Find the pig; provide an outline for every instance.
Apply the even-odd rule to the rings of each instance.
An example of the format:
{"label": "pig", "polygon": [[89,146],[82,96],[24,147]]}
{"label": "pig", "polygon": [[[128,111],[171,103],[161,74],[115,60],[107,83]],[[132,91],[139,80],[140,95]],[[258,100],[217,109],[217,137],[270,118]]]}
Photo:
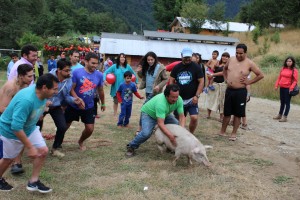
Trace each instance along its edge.
{"label": "pig", "polygon": [[175,136],[177,145],[176,147],[172,144],[167,136],[158,128],[154,132],[158,146],[158,147],[161,152],[162,153],[168,149],[175,152],[175,158],[172,163],[173,163],[173,166],[176,166],[176,163],[179,158],[182,154],[187,156],[189,161],[189,164],[192,165],[192,159],[199,163],[203,163],[205,166],[209,167],[211,164],[208,159],[206,153],[206,149],[208,148],[212,148],[212,146],[206,145],[206,146],[201,143],[195,136],[183,127],[175,124],[166,124],[166,126],[171,133]]}

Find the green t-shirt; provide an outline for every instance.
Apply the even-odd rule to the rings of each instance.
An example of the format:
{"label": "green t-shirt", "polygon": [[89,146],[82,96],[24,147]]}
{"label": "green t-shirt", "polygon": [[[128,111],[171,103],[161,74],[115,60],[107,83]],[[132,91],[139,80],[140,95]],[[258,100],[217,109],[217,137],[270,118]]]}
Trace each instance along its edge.
{"label": "green t-shirt", "polygon": [[181,97],[179,96],[178,100],[173,104],[168,103],[168,102],[164,94],[162,93],[155,96],[142,106],[141,111],[149,115],[150,116],[154,119],[160,118],[164,119],[172,112],[176,110],[177,110],[178,114],[182,114],[183,112],[183,101]]}

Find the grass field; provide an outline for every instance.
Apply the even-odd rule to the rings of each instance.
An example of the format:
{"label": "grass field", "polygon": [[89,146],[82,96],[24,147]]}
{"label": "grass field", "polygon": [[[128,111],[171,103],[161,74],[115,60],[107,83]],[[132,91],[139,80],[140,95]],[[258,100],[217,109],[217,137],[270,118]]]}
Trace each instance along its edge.
{"label": "grass field", "polygon": [[[7,193],[1,193],[0,199],[67,199],[131,199],[209,199],[213,200],[236,199],[299,199],[299,190],[300,186],[299,173],[300,158],[298,150],[295,155],[284,152],[278,152],[278,142],[271,137],[261,136],[255,131],[239,131],[239,135],[243,138],[236,142],[230,142],[224,138],[214,137],[220,129],[220,123],[215,120],[205,119],[206,111],[200,106],[199,122],[195,135],[204,144],[213,145],[213,149],[208,151],[207,155],[213,165],[210,169],[196,163],[189,167],[186,157],[182,157],[178,162],[176,167],[172,166],[173,155],[169,153],[161,155],[155,144],[154,136],[151,138],[137,150],[137,155],[132,158],[124,157],[126,144],[131,140],[138,126],[139,112],[143,102],[135,98],[130,124],[133,128],[117,128],[115,119],[112,114],[112,100],[109,94],[109,87],[105,87],[107,110],[101,114],[101,118],[96,120],[95,131],[86,143],[87,151],[81,152],[78,147],[77,142],[83,128],[83,124],[74,122],[66,134],[65,140],[63,144],[63,152],[67,155],[63,158],[48,157],[41,174],[41,179],[46,185],[50,185],[53,189],[52,193],[44,195],[26,191],[26,185],[31,173],[31,166],[30,161],[25,155],[23,161],[26,172],[20,176],[12,176],[8,171],[5,175],[6,180],[15,187],[14,191]],[[277,76],[277,71],[265,72],[265,79],[253,86],[253,94],[258,97],[278,99],[278,95],[272,89]],[[43,134],[55,134],[55,128],[51,116],[46,115]],[[0,72],[0,87],[6,79],[5,72]],[[261,113],[268,109],[275,113],[278,106],[268,108],[263,105]],[[256,121],[269,120],[256,115],[252,120]],[[281,132],[275,127],[267,127],[272,130],[270,134]],[[299,96],[293,99],[294,103],[300,103]],[[47,144],[50,148],[53,141],[49,140]],[[286,37],[294,37],[294,35],[286,34]],[[217,118],[218,114],[213,113],[213,117]],[[286,42],[286,47],[293,48]],[[250,49],[255,47],[250,43]],[[254,58],[258,63],[260,58]],[[232,131],[229,126],[227,132]],[[293,110],[292,115],[296,116]],[[256,106],[261,106],[259,102]]]}
{"label": "grass field", "polygon": [[[9,193],[1,193],[1,199],[136,199],[295,199],[295,189],[300,182],[295,181],[297,178],[285,173],[271,171],[282,167],[274,163],[276,160],[265,157],[249,149],[246,142],[233,143],[223,138],[213,136],[220,128],[220,123],[215,120],[209,120],[205,119],[206,112],[201,108],[200,120],[195,135],[205,144],[213,144],[213,149],[207,152],[208,157],[214,165],[209,169],[202,165],[196,164],[189,166],[186,158],[182,157],[178,162],[176,167],[172,166],[173,155],[169,153],[161,154],[157,148],[153,137],[139,148],[135,157],[131,158],[125,158],[125,146],[132,139],[138,124],[139,110],[143,102],[135,98],[131,123],[132,128],[117,128],[115,119],[112,114],[112,100],[109,94],[109,87],[105,87],[107,110],[101,114],[101,119],[96,119],[95,130],[92,136],[86,143],[88,151],[80,152],[77,142],[84,126],[80,123],[73,123],[66,135],[62,151],[67,155],[63,158],[48,157],[40,177],[42,181],[53,188],[53,193],[45,195],[27,192],[25,187],[31,172],[30,160],[25,156],[23,160],[26,173],[20,176],[12,176],[8,171],[5,175],[8,182],[15,186],[15,190]],[[49,115],[46,115],[43,134],[55,134],[55,127]],[[49,140],[47,144],[50,148],[53,141]],[[232,129],[228,127],[228,132]],[[247,135],[245,131],[241,133]],[[148,190],[143,189],[148,186]]]}

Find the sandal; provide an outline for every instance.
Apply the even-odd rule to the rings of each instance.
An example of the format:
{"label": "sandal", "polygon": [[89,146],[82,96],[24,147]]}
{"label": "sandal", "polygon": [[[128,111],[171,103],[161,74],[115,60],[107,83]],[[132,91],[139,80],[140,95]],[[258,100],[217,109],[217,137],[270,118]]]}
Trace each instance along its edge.
{"label": "sandal", "polygon": [[236,141],[237,139],[237,137],[229,137],[229,141]]}
{"label": "sandal", "polygon": [[248,130],[248,125],[247,124],[243,124],[239,127],[244,130]]}

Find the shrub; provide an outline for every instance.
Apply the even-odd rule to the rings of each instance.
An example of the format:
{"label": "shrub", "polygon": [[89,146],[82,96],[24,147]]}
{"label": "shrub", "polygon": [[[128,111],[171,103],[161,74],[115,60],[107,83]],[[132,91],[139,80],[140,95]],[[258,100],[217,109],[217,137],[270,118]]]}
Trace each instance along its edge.
{"label": "shrub", "polygon": [[262,68],[269,68],[278,67],[282,66],[283,58],[280,57],[275,55],[266,55],[268,56],[264,56],[260,62],[259,65]]}
{"label": "shrub", "polygon": [[271,41],[275,43],[276,44],[278,44],[280,41],[280,36],[279,31],[276,31],[271,37]]}
{"label": "shrub", "polygon": [[7,70],[7,66],[10,61],[11,58],[8,56],[3,56],[5,57],[0,57],[0,71],[6,71]]}
{"label": "shrub", "polygon": [[260,55],[264,55],[264,54],[268,53],[268,52],[270,48],[269,38],[266,36],[264,38],[264,42],[262,47],[259,48],[259,53]]}

